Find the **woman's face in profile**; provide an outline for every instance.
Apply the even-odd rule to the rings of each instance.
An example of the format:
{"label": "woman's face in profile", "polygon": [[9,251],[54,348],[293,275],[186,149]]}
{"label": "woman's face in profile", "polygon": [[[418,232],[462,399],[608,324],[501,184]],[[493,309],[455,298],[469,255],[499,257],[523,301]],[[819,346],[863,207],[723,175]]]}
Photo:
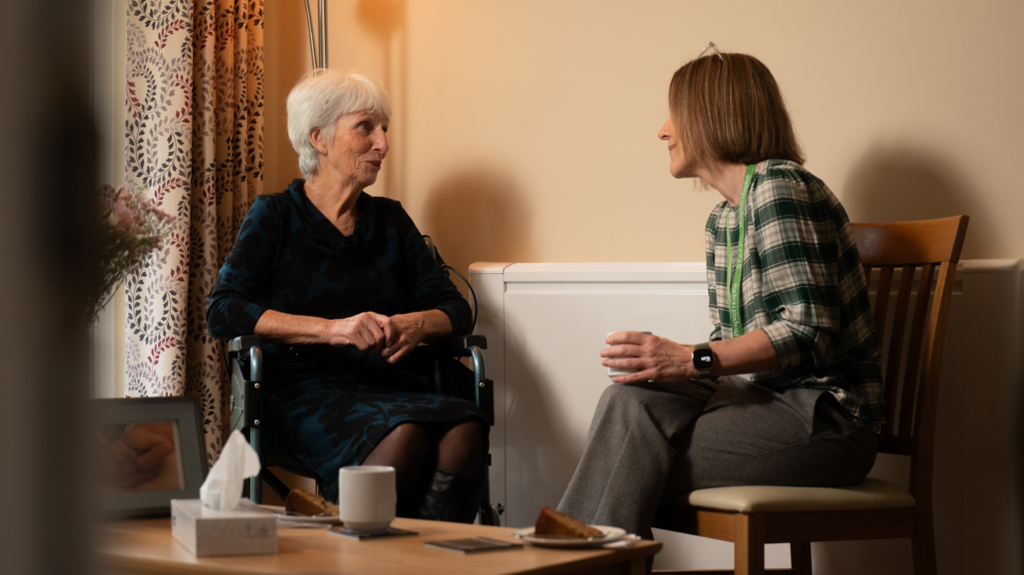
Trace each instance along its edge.
{"label": "woman's face in profile", "polygon": [[671,115],[659,131],[658,137],[667,142],[670,159],[670,173],[676,178],[695,177],[693,162],[686,155],[681,142],[676,135],[676,131],[675,124]]}
{"label": "woman's face in profile", "polygon": [[334,139],[327,148],[326,161],[338,171],[344,179],[353,180],[362,188],[374,183],[381,168],[383,160],[389,149],[386,133],[388,129],[388,121],[380,115],[370,110],[343,115],[335,126]]}

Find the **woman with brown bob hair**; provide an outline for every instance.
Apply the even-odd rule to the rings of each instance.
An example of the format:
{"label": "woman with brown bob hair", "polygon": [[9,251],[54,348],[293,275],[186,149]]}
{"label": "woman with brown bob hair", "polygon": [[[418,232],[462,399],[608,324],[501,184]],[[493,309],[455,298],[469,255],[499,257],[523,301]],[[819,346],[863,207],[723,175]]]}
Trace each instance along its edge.
{"label": "woman with brown bob hair", "polygon": [[876,453],[876,433],[883,421],[880,360],[863,271],[846,212],[825,184],[807,171],[779,89],[767,67],[749,55],[719,53],[712,42],[698,58],[682,66],[673,77],[669,92],[670,117],[658,134],[668,144],[671,174],[677,178],[698,178],[721,194],[725,200],[712,211],[705,228],[709,308],[713,329],[706,343],[687,344],[637,332],[611,333],[601,354],[603,365],[632,372],[615,377],[599,402],[580,462],[558,508],[591,524],[614,525],[651,539],[651,525],[658,502],[701,488],[748,484],[810,486],[846,485],[860,482],[872,468]]}
{"label": "woman with brown bob hair", "polygon": [[675,130],[684,146],[697,162],[706,162],[713,159],[730,163],[746,165],[768,159],[781,159],[803,164],[804,160],[779,89],[770,71],[758,59],[742,54],[721,54],[721,59],[715,57],[699,58],[680,68],[673,76],[669,91],[669,104]]}

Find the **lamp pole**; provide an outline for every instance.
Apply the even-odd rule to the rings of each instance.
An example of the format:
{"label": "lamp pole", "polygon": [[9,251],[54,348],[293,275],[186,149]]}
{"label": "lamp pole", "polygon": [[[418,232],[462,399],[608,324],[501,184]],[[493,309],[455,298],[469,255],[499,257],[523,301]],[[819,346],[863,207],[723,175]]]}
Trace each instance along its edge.
{"label": "lamp pole", "polygon": [[307,26],[309,34],[311,57],[313,69],[325,69],[328,67],[327,52],[327,29],[326,0],[319,0],[318,9],[319,45],[316,41],[314,35],[314,31],[309,3],[309,0],[305,0],[305,4],[307,19]]}

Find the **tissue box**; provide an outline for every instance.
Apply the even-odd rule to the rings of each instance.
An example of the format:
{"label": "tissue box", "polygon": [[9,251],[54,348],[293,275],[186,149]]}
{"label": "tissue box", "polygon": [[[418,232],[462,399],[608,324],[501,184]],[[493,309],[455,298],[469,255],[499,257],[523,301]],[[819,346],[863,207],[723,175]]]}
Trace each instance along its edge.
{"label": "tissue box", "polygon": [[171,520],[173,536],[198,557],[258,554],[274,554],[278,551],[275,515],[254,505],[244,506],[249,501],[243,500],[239,508],[229,511],[215,510],[204,506],[199,499],[171,499]]}

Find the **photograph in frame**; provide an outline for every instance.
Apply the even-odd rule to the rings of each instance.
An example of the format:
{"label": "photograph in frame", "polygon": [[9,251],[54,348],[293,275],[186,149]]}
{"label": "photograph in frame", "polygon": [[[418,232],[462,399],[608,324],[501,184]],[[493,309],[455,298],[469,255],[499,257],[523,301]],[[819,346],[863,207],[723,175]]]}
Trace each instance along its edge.
{"label": "photograph in frame", "polygon": [[171,499],[195,499],[199,497],[199,489],[207,473],[199,414],[199,399],[194,397],[162,397],[154,398],[93,399],[96,412],[93,451],[95,492],[99,494],[101,511],[107,516],[132,517],[169,515]]}

